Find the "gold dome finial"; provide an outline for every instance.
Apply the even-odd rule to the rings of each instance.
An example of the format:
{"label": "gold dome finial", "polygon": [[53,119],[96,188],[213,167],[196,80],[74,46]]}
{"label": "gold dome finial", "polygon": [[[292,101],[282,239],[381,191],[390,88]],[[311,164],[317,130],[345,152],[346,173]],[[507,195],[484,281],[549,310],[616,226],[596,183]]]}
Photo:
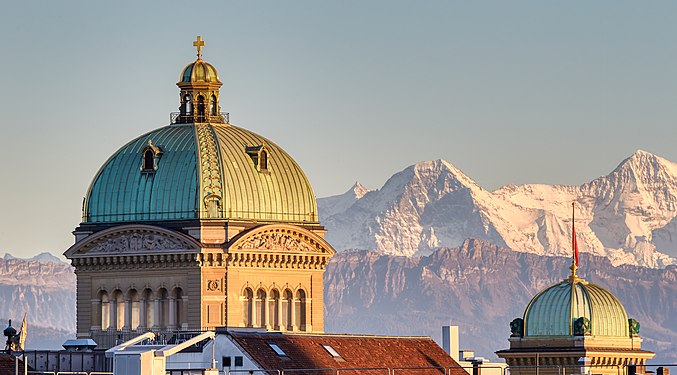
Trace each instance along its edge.
{"label": "gold dome finial", "polygon": [[198,60],[201,60],[201,50],[205,43],[202,39],[201,36],[198,35],[196,40],[193,44],[197,49],[197,54]]}

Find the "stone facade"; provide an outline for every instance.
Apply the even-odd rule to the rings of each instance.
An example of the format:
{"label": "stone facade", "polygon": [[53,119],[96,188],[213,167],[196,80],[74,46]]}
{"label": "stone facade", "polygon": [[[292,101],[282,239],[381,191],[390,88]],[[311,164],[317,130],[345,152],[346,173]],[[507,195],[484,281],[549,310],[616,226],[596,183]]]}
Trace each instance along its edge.
{"label": "stone facade", "polygon": [[[77,275],[77,334],[79,338],[96,337],[98,333],[191,330],[204,330],[222,326],[264,328],[268,330],[307,332],[323,332],[323,275],[328,259],[335,251],[322,239],[323,231],[290,224],[262,224],[230,231],[234,236],[228,237],[225,222],[220,231],[212,225],[207,231],[186,231],[209,236],[198,239],[182,232],[151,225],[135,224],[117,226],[86,236],[66,251],[66,256],[71,259]],[[219,245],[220,239],[227,240]]]}

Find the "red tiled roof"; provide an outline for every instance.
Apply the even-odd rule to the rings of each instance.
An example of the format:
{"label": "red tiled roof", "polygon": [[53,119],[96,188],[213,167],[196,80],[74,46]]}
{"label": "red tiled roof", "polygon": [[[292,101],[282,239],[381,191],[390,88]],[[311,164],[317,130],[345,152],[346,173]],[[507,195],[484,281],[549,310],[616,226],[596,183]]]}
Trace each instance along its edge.
{"label": "red tiled roof", "polygon": [[[401,370],[402,373],[418,374],[441,374],[446,372],[441,367],[447,368],[459,366],[450,356],[429,337],[397,337],[346,335],[310,335],[252,332],[229,332],[233,339],[263,369],[301,369],[324,368],[344,369],[357,368],[397,368],[428,367],[428,370]],[[329,345],[335,349],[342,358],[335,359],[322,345]],[[468,375],[462,368],[454,368],[450,374],[457,375]],[[278,355],[269,344],[276,344],[287,356]],[[371,373],[388,373],[382,370]],[[441,368],[436,371],[433,367]]]}

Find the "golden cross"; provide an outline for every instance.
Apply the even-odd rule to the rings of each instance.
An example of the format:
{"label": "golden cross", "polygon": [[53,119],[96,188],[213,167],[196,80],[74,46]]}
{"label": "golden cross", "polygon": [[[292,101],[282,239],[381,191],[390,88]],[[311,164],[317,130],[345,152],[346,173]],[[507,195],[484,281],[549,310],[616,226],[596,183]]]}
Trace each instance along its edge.
{"label": "golden cross", "polygon": [[197,39],[194,43],[193,41],[193,46],[197,47],[197,49],[198,55],[197,53],[198,59],[201,59],[201,50],[205,43],[202,39],[198,34]]}

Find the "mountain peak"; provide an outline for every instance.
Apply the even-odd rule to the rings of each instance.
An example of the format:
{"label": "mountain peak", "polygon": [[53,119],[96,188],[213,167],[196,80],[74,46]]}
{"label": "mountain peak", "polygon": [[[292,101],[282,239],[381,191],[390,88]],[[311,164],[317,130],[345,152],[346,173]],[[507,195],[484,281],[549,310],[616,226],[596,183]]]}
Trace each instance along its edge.
{"label": "mountain peak", "polygon": [[369,190],[360,183],[356,181],[354,185],[348,190],[348,194],[352,192],[357,199],[359,199],[363,197]]}
{"label": "mountain peak", "polygon": [[637,178],[650,178],[654,179],[658,177],[664,178],[670,176],[669,180],[677,178],[677,164],[654,154],[640,149],[639,149],[629,157],[622,161],[611,174],[630,174]]}
{"label": "mountain peak", "polygon": [[441,159],[437,159],[435,160],[423,161],[415,164],[410,167],[416,175],[429,174],[441,176],[450,177],[467,187],[480,187],[477,183],[469,177],[461,170],[448,161]]}

